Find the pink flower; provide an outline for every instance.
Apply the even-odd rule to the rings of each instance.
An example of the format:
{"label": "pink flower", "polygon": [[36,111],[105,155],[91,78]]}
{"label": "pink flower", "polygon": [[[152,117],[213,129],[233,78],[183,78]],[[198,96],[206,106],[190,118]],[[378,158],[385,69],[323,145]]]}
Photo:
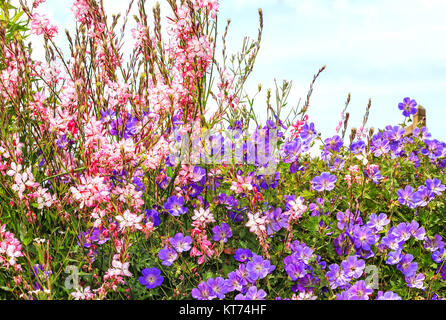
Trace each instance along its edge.
{"label": "pink flower", "polygon": [[33,5],[32,4],[33,8],[37,8],[40,4],[45,2],[47,0],[34,0]]}
{"label": "pink flower", "polygon": [[79,23],[87,22],[87,20],[89,12],[89,7],[86,1],[84,0],[75,0],[75,1],[71,9],[76,19]]}
{"label": "pink flower", "polygon": [[52,38],[53,36],[57,34],[58,30],[56,26],[49,26],[49,21],[46,17],[45,15],[41,15],[37,13],[34,13],[31,19],[31,33],[33,34],[40,35],[44,33],[49,37]]}
{"label": "pink flower", "polygon": [[307,209],[307,205],[306,207],[303,202],[305,200],[301,197],[299,197],[295,200],[291,201],[289,201],[287,205],[288,209],[289,210],[283,213],[290,216],[289,217],[290,221],[294,221],[300,218]]}
{"label": "pink flower", "polygon": [[237,175],[237,181],[232,181],[232,185],[230,188],[230,190],[234,191],[236,193],[241,193],[245,191],[251,191],[253,188],[252,184],[253,177],[251,176],[249,176],[245,178],[243,176]]}

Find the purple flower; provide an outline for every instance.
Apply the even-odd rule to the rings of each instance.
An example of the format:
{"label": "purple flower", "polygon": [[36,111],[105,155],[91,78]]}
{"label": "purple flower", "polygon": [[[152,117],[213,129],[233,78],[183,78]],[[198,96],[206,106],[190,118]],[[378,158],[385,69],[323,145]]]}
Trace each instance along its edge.
{"label": "purple flower", "polygon": [[342,170],[345,164],[345,160],[341,159],[342,158],[335,157],[331,166],[330,167],[330,171],[338,171]]}
{"label": "purple flower", "polygon": [[389,234],[381,239],[381,244],[392,250],[397,250],[401,248],[404,243],[405,242],[398,237],[392,234],[389,229]]}
{"label": "purple flower", "polygon": [[158,211],[154,209],[149,209],[151,210],[146,209],[148,210],[144,210],[145,215],[145,219],[149,220],[153,223],[154,227],[156,227],[160,225],[161,221]]}
{"label": "purple flower", "polygon": [[131,117],[127,122],[123,135],[124,139],[130,138],[131,137],[135,135],[140,131],[139,120],[135,117]]}
{"label": "purple flower", "polygon": [[286,163],[292,163],[296,162],[300,154],[308,150],[309,146],[307,144],[303,143],[301,139],[297,138],[297,139],[290,141],[285,142],[281,147],[280,156],[283,162]]}
{"label": "purple flower", "polygon": [[350,300],[350,296],[348,291],[346,290],[347,291],[343,291],[337,294],[336,295],[336,300]]}
{"label": "purple flower", "polygon": [[362,276],[365,267],[365,263],[364,260],[359,259],[358,260],[356,256],[349,256],[346,261],[341,262],[341,266],[345,272],[345,273],[349,278],[353,278],[357,279]]}
{"label": "purple flower", "polygon": [[425,206],[432,200],[434,199],[434,195],[432,191],[428,188],[426,186],[422,185],[417,190],[414,196],[414,202],[416,206],[424,207]]}
{"label": "purple flower", "polygon": [[386,291],[384,294],[382,291],[378,291],[378,292],[377,296],[375,300],[402,300],[402,298],[397,294],[391,291]]}
{"label": "purple flower", "polygon": [[284,268],[287,274],[291,279],[291,280],[295,281],[299,279],[304,277],[307,273],[306,266],[304,263],[300,263],[298,262],[296,263],[292,263],[285,265],[285,267]]}
{"label": "purple flower", "polygon": [[442,241],[442,237],[440,235],[436,234],[433,238],[427,237],[426,237],[424,245],[425,248],[430,251],[433,252],[445,247],[445,243]]}
{"label": "purple flower", "polygon": [[158,256],[162,261],[162,265],[168,266],[172,265],[175,260],[177,259],[178,255],[176,251],[166,246],[158,252]]}
{"label": "purple flower", "polygon": [[427,179],[425,183],[427,188],[433,193],[437,195],[441,195],[442,193],[446,188],[446,186],[442,184],[441,180],[437,178],[432,179]]}
{"label": "purple flower", "polygon": [[346,236],[345,233],[341,233],[338,237],[333,240],[333,243],[335,247],[336,253],[340,256],[342,256],[348,254],[349,251],[351,246],[350,247],[350,242]]}
{"label": "purple flower", "polygon": [[331,174],[327,172],[323,172],[320,176],[317,176],[313,178],[312,183],[312,189],[317,190],[315,191],[321,192],[325,190],[329,191],[334,189],[337,178],[335,175],[331,175]]}
{"label": "purple flower", "polygon": [[328,138],[324,141],[326,150],[334,151],[335,152],[339,151],[342,146],[343,146],[343,142],[341,138],[337,135],[336,135],[331,138]]}
{"label": "purple flower", "polygon": [[338,221],[337,225],[338,229],[342,231],[349,222],[350,218],[350,212],[348,208],[345,213],[341,211],[339,211],[336,215],[336,217]]}
{"label": "purple flower", "polygon": [[381,181],[384,177],[380,174],[380,171],[378,167],[376,166],[369,166],[365,172],[366,177],[367,177],[372,180],[372,181],[374,184],[378,184],[379,182],[380,179]]}
{"label": "purple flower", "polygon": [[380,232],[384,227],[385,226],[391,222],[385,213],[380,213],[378,217],[375,213],[374,213],[369,216],[369,222],[366,224],[369,228],[374,229],[375,232]]}
{"label": "purple flower", "polygon": [[91,246],[91,241],[89,231],[87,232],[83,232],[79,234],[77,244],[82,247],[82,246],[86,248],[90,248]]}
{"label": "purple flower", "polygon": [[224,241],[222,242],[226,243],[229,237],[230,239],[232,236],[232,231],[228,224],[224,223],[223,223],[219,226],[215,226],[212,230],[214,234],[213,239],[213,240],[218,242],[220,241]]}
{"label": "purple flower", "polygon": [[58,148],[60,149],[65,148],[67,147],[69,142],[67,138],[67,135],[65,134],[63,135],[62,135],[56,140]]}
{"label": "purple flower", "polygon": [[252,280],[249,278],[249,274],[247,268],[246,269],[246,264],[242,263],[239,266],[239,267],[235,272],[237,275],[248,282]]}
{"label": "purple flower", "polygon": [[197,287],[197,288],[192,289],[191,294],[194,299],[201,300],[211,300],[215,298],[216,296],[212,290],[207,284],[206,282],[201,282]]}
{"label": "purple flower", "polygon": [[279,206],[278,208],[272,210],[268,213],[266,227],[267,225],[267,234],[270,235],[278,231],[282,228],[287,228],[288,226],[288,216],[284,214],[282,214],[282,210]]}
{"label": "purple flower", "polygon": [[380,132],[379,132],[372,136],[371,147],[371,151],[374,152],[374,156],[376,157],[380,157],[381,155],[386,154],[390,151],[390,142],[386,139],[384,138]]}
{"label": "purple flower", "polygon": [[369,295],[373,293],[373,289],[367,286],[364,280],[357,281],[348,291],[349,296],[349,300],[369,300]]}
{"label": "purple flower", "polygon": [[309,126],[306,122],[302,128],[302,132],[301,132],[300,136],[302,139],[309,140],[316,136],[317,135],[317,131],[315,130],[314,123],[310,123]]}
{"label": "purple flower", "polygon": [[102,230],[95,228],[92,233],[90,238],[92,242],[93,241],[96,242],[100,245],[101,245],[108,241],[109,239],[109,237],[105,236]]}
{"label": "purple flower", "polygon": [[404,189],[399,189],[397,192],[398,197],[398,202],[403,205],[405,205],[412,209],[415,208],[414,199],[414,190],[411,186],[407,185]]}
{"label": "purple flower", "polygon": [[182,197],[170,196],[163,207],[173,216],[178,216],[184,214],[188,211],[188,207],[184,207],[184,198]]}
{"label": "purple flower", "polygon": [[243,286],[249,283],[235,272],[230,272],[228,275],[228,280],[227,278],[225,285],[226,283],[227,292],[231,292],[236,290],[240,292],[243,290]]}
{"label": "purple flower", "polygon": [[253,255],[252,252],[248,249],[244,249],[240,248],[236,250],[234,257],[234,259],[240,262],[245,262],[249,260],[252,256]]}
{"label": "purple flower", "polygon": [[151,289],[161,285],[165,277],[161,276],[161,271],[158,269],[154,267],[155,268],[146,268],[142,271],[142,275],[143,276],[139,277],[139,282],[148,289]]}
{"label": "purple flower", "polygon": [[398,148],[400,140],[402,139],[405,133],[405,129],[403,127],[399,126],[386,126],[385,130],[383,134],[384,138],[388,139],[389,140],[391,149],[394,151]]}
{"label": "purple flower", "polygon": [[295,244],[297,243],[295,241],[291,247],[290,245],[290,247],[292,254],[293,252],[292,257],[295,261],[299,261],[304,263],[307,264],[309,263],[313,256],[313,250],[304,243]]}
{"label": "purple flower", "polygon": [[425,289],[424,283],[425,277],[422,273],[415,274],[414,272],[414,274],[410,276],[406,276],[405,280],[408,285],[408,287],[413,288],[417,288],[423,290]]}
{"label": "purple flower", "polygon": [[192,241],[192,238],[189,236],[183,237],[185,236],[181,233],[177,233],[173,238],[169,238],[170,243],[176,251],[176,252],[180,253],[191,250]]}
{"label": "purple flower", "polygon": [[418,268],[418,264],[416,262],[412,262],[414,257],[410,254],[405,254],[397,266],[397,269],[401,271],[406,277],[410,277],[415,275]]}
{"label": "purple flower", "polygon": [[266,277],[269,273],[275,269],[275,266],[271,264],[269,260],[263,258],[262,256],[258,255],[254,255],[251,259],[251,261],[247,262],[246,269],[247,270],[249,279],[254,280],[262,279]]}
{"label": "purple flower", "polygon": [[421,151],[422,154],[429,157],[432,161],[439,157],[443,154],[443,151],[444,145],[437,140],[436,139],[432,140],[426,139],[424,141],[426,148],[423,148]]}
{"label": "purple flower", "polygon": [[267,294],[266,293],[263,289],[257,289],[257,287],[255,286],[251,286],[248,290],[245,296],[245,300],[264,300]]}
{"label": "purple flower", "polygon": [[418,240],[423,240],[425,239],[425,235],[426,233],[424,227],[419,227],[419,223],[417,221],[413,221],[409,224],[410,223],[407,223],[407,227],[411,234],[411,236]]}
{"label": "purple flower", "polygon": [[110,134],[114,136],[117,135],[118,135],[118,131],[119,129],[122,125],[122,119],[120,118],[116,119],[112,119],[110,123],[111,128],[110,129]]}
{"label": "purple flower", "polygon": [[386,264],[393,265],[394,265],[398,263],[402,260],[403,255],[402,254],[402,249],[397,249],[397,250],[389,252],[387,256],[388,256],[388,259],[386,260]]}
{"label": "purple flower", "polygon": [[446,258],[446,252],[444,248],[442,248],[432,253],[432,258],[434,262],[438,263],[438,264],[443,262]]}
{"label": "purple flower", "polygon": [[217,277],[216,279],[212,278],[211,278],[207,280],[207,284],[208,288],[210,288],[214,294],[218,299],[224,299],[226,293],[228,292],[225,280],[221,277]]}
{"label": "purple flower", "polygon": [[202,184],[204,184],[206,180],[206,170],[203,168],[197,166],[195,167],[194,167],[193,171],[190,175],[190,177],[192,180],[193,181]]}
{"label": "purple flower", "polygon": [[106,122],[112,121],[115,116],[115,112],[111,109],[106,110],[108,111],[101,111],[101,122],[108,123]]}
{"label": "purple flower", "polygon": [[344,270],[345,269],[340,268],[339,265],[335,264],[331,264],[330,266],[329,264],[329,270],[326,274],[326,276],[329,282],[330,286],[331,289],[335,289],[339,287],[341,287],[341,288],[345,286],[351,281],[351,277],[347,276],[347,275]]}
{"label": "purple flower", "polygon": [[362,153],[365,149],[365,142],[360,140],[360,141],[355,142],[350,146],[350,150],[353,154],[357,154]]}
{"label": "purple flower", "polygon": [[362,227],[356,225],[353,233],[354,243],[355,248],[361,248],[365,250],[365,251],[369,251],[371,249],[370,246],[374,244],[379,240],[379,236],[376,236],[373,231],[366,226]]}
{"label": "purple flower", "polygon": [[402,100],[404,101],[398,104],[398,108],[403,111],[403,116],[408,117],[411,115],[415,115],[417,112],[417,103],[416,101],[412,99],[412,100],[408,97],[407,97]]}
{"label": "purple flower", "polygon": [[236,295],[234,299],[235,300],[246,300],[246,297],[241,293],[240,293]]}
{"label": "purple flower", "polygon": [[411,231],[409,228],[407,223],[403,222],[399,224],[398,225],[398,226],[394,228],[391,228],[391,232],[389,229],[389,233],[390,233],[401,241],[405,242],[406,241],[410,239],[411,235]]}
{"label": "purple flower", "polygon": [[145,191],[145,186],[144,184],[139,177],[134,177],[132,181],[135,184],[137,192],[138,191]]}

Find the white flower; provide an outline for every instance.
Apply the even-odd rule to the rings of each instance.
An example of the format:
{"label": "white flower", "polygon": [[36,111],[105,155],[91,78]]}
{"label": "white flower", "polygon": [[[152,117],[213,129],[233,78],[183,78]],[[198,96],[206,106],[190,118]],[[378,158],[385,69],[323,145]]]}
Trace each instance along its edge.
{"label": "white flower", "polygon": [[143,215],[141,215],[137,216],[137,215],[132,213],[128,210],[126,210],[123,216],[120,215],[116,216],[116,220],[118,220],[120,224],[120,230],[122,230],[127,227],[133,228],[131,227],[133,227],[140,230],[142,229],[142,227],[139,223],[143,220]]}
{"label": "white flower", "polygon": [[200,226],[205,225],[212,222],[215,222],[215,219],[212,213],[207,209],[200,208],[199,210],[194,210],[194,215],[192,216],[192,220],[194,220],[193,226]]}
{"label": "white flower", "polygon": [[80,287],[76,288],[76,291],[71,293],[71,294],[75,299],[76,300],[84,300],[92,298],[93,294],[91,291],[89,286],[88,286],[84,288]]}
{"label": "white flower", "polygon": [[130,277],[132,276],[131,271],[130,273],[128,269],[129,267],[129,262],[127,262],[123,263],[118,260],[113,260],[112,265],[114,268],[111,273],[115,275],[127,276]]}
{"label": "white flower", "polygon": [[260,217],[260,212],[258,212],[254,214],[248,212],[248,221],[245,225],[250,228],[250,232],[256,233],[256,234],[261,231],[265,231],[266,229],[265,225],[267,217],[267,216]]}
{"label": "white flower", "polygon": [[11,169],[7,171],[7,175],[10,176],[14,176],[19,173],[22,169],[22,168],[21,164],[15,165],[17,164],[13,162],[12,164],[11,162]]}

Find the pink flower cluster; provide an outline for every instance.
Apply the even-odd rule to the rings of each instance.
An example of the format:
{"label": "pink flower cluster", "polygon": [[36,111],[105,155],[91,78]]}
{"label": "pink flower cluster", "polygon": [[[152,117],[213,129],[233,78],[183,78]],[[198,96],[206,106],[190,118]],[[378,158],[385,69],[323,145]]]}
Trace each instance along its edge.
{"label": "pink flower cluster", "polygon": [[17,263],[17,258],[24,256],[22,249],[22,245],[19,240],[15,238],[14,234],[6,230],[6,226],[4,223],[0,228],[0,266],[9,269],[12,265],[17,271],[21,271],[21,265]]}

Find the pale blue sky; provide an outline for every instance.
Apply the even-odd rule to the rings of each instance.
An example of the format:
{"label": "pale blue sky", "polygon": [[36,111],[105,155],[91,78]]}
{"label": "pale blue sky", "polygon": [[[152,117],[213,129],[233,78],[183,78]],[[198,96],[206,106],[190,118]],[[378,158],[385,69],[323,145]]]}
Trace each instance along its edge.
{"label": "pale blue sky", "polygon": [[[247,84],[247,90],[252,96],[261,82],[265,89],[274,87],[274,79],[285,79],[293,81],[293,88],[289,101],[294,106],[301,97],[304,102],[311,79],[320,67],[327,66],[315,85],[310,105],[309,116],[324,136],[333,135],[348,93],[352,95],[349,110],[351,114],[350,126],[360,126],[369,97],[373,100],[368,125],[381,128],[388,124],[397,125],[403,118],[397,104],[408,95],[427,109],[427,124],[434,137],[446,142],[446,101],[446,20],[444,16],[446,9],[446,1],[441,0],[224,0],[220,4],[219,28],[222,32],[227,18],[231,18],[232,22],[229,32],[229,52],[235,52],[241,45],[243,36],[257,37],[258,7],[262,8],[264,16],[264,31],[260,53],[253,74]],[[73,19],[70,9],[72,1],[48,0],[37,10],[54,20],[61,30],[73,28]],[[128,1],[124,0],[104,0],[108,12],[125,11]],[[265,107],[264,99],[259,98],[256,105],[257,113],[262,117]],[[62,33],[58,41],[64,41]]]}

